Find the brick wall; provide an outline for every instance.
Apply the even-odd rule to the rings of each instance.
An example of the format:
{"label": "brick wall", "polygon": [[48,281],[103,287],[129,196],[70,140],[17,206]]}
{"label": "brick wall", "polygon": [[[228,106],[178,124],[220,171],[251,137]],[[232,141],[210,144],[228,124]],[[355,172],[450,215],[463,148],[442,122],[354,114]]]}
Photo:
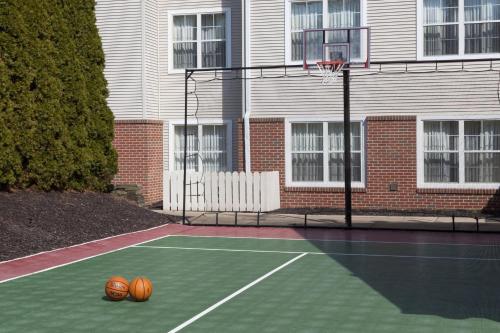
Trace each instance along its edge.
{"label": "brick wall", "polygon": [[[369,117],[367,121],[366,144],[366,189],[353,189],[353,209],[422,210],[500,210],[500,192],[493,190],[417,190],[416,131],[416,118],[411,116],[388,116],[384,117]],[[250,126],[252,171],[280,171],[281,203],[283,208],[323,207],[334,208],[343,208],[344,200],[343,188],[285,188],[285,168],[284,119],[252,119]],[[241,151],[238,156],[239,171],[244,169],[244,155]],[[389,191],[390,183],[397,183],[397,191]],[[242,124],[240,121],[237,133],[243,134]]]}
{"label": "brick wall", "polygon": [[134,184],[139,185],[146,205],[154,205],[162,200],[163,182],[163,122],[159,121],[143,120],[117,120],[115,123],[115,133],[114,146],[118,153],[118,172],[113,182],[115,184]]}

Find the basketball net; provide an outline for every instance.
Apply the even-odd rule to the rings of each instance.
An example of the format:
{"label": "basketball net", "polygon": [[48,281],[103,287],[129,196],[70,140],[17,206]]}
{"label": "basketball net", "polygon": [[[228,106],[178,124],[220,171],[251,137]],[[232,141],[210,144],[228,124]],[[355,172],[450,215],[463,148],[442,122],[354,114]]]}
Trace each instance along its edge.
{"label": "basketball net", "polygon": [[323,61],[317,62],[317,66],[322,76],[322,84],[327,85],[331,84],[337,81],[341,71],[344,69],[345,63],[340,60],[335,61]]}

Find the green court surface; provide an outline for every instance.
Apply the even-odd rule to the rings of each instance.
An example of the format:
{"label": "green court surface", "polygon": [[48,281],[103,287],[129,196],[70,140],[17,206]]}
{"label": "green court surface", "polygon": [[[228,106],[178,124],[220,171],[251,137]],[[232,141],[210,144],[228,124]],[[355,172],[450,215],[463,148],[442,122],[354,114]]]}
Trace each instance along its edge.
{"label": "green court surface", "polygon": [[[224,332],[500,332],[500,246],[331,241],[190,237],[173,236],[147,243],[15,280],[0,284],[0,332]],[[153,280],[154,292],[150,300],[144,304],[131,301],[111,302],[105,299],[102,287],[110,275],[122,275],[129,279],[143,274]]]}

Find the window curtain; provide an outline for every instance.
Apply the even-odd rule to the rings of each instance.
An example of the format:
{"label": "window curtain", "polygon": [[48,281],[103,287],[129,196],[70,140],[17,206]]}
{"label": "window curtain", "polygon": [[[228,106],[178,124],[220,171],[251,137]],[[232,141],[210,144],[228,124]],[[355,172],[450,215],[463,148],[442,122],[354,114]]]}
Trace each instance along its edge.
{"label": "window curtain", "polygon": [[424,0],[424,52],[426,56],[449,55],[458,54],[458,0]]}
{"label": "window curtain", "polygon": [[226,20],[224,14],[220,13],[221,14],[206,14],[202,15],[202,67],[226,67]]}
{"label": "window curtain", "polygon": [[464,123],[465,145],[465,182],[482,183],[500,182],[500,121],[467,121]]}
{"label": "window curtain", "polygon": [[228,170],[227,161],[227,148],[226,135],[227,131],[225,125],[203,125],[202,154],[202,160],[203,170],[206,172],[224,172]]}
{"label": "window curtain", "polygon": [[[194,171],[198,171],[199,155],[199,149],[198,130],[197,126],[188,126],[187,131],[187,170]],[[174,149],[174,170],[183,170],[184,160],[184,126],[175,126]]]}
{"label": "window curtain", "polygon": [[[342,123],[329,123],[328,128],[329,156],[329,181],[344,181],[344,129]],[[352,181],[361,182],[361,123],[351,123],[351,163]]]}
{"label": "window curtain", "polygon": [[464,0],[465,12],[465,54],[486,53],[496,53],[500,52],[500,22],[484,22],[487,21],[500,21],[500,0]]}
{"label": "window curtain", "polygon": [[453,183],[459,182],[459,177],[458,128],[458,122],[454,121],[446,122],[434,121],[424,122],[424,181],[434,183]]}
{"label": "window curtain", "polygon": [[308,181],[323,181],[323,123],[307,123],[305,124],[292,124],[292,177],[293,181],[301,182]]}
{"label": "window curtain", "polygon": [[188,15],[186,16],[173,16],[173,65],[175,69],[186,68],[197,68],[197,15]]}
{"label": "window curtain", "polygon": [[[291,56],[293,61],[298,61],[303,60],[304,51],[303,48],[303,29],[314,29],[323,27],[323,1],[293,1],[291,4]],[[323,41],[321,32],[317,33],[309,33],[307,42],[308,46],[308,50],[307,59],[322,59],[322,47]]]}
{"label": "window curtain", "polygon": [[[357,27],[361,26],[361,11],[360,0],[328,0],[328,21],[329,27],[334,28]],[[361,35],[360,31],[354,31],[350,32],[350,38],[347,37],[348,31],[343,32],[336,32],[328,35],[327,40],[334,43],[347,43],[349,40],[351,44],[350,57],[353,58],[361,58],[361,53],[360,47],[361,43]]]}

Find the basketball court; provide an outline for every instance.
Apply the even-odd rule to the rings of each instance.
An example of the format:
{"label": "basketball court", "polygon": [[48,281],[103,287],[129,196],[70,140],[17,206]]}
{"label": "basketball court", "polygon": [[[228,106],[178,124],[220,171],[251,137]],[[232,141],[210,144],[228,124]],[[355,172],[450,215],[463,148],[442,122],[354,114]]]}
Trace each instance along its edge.
{"label": "basketball court", "polygon": [[[341,332],[497,332],[500,328],[500,290],[498,286],[500,240],[497,235],[382,231],[311,230],[275,228],[197,227],[175,225],[158,229],[153,233],[137,233],[0,264],[0,272],[14,272],[22,266],[25,271],[33,263],[48,258],[47,267],[32,267],[32,272],[9,278],[0,283],[2,317],[0,332],[307,332],[325,332],[335,330]],[[103,287],[107,277],[120,274],[129,279],[143,274],[153,280],[154,292],[150,300],[144,304],[131,301],[111,302],[104,297]],[[75,254],[71,261],[58,265],[58,260],[64,260],[69,252],[77,253],[80,249],[82,258]],[[88,249],[93,246],[97,251],[87,259]],[[145,237],[153,240],[144,242]]]}

